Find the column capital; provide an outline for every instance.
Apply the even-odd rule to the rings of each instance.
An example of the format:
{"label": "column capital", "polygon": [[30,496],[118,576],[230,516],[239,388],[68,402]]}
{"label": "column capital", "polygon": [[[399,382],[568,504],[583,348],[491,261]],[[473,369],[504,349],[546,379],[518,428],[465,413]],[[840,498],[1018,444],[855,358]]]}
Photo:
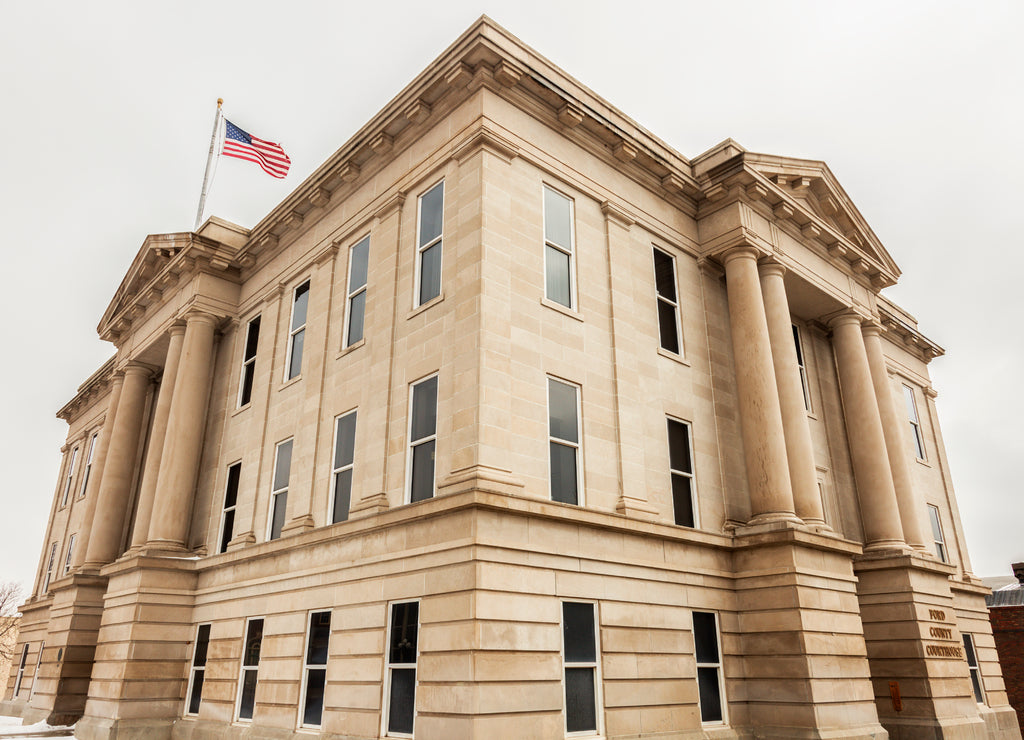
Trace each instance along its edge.
{"label": "column capital", "polygon": [[782,277],[789,271],[784,265],[772,257],[768,257],[761,259],[758,263],[758,268],[760,276],[775,276]]}
{"label": "column capital", "polygon": [[850,307],[828,318],[825,322],[828,327],[833,330],[838,327],[847,325],[856,324],[861,327],[864,324],[866,317],[854,308]]}
{"label": "column capital", "polygon": [[138,376],[142,376],[148,378],[155,376],[159,368],[152,365],[135,360],[130,360],[120,371],[122,375],[126,378],[133,375]]}
{"label": "column capital", "polygon": [[188,309],[179,317],[186,322],[186,326],[196,324],[206,324],[216,329],[222,318],[203,310],[194,307]]}
{"label": "column capital", "polygon": [[881,337],[886,331],[879,321],[873,318],[871,319],[862,321],[862,332],[866,338],[876,336]]}
{"label": "column capital", "polygon": [[185,333],[187,326],[185,323],[180,322],[176,322],[170,326],[167,333],[171,336],[182,335]]}
{"label": "column capital", "polygon": [[737,259],[747,259],[755,261],[766,254],[757,247],[745,243],[728,248],[717,255],[724,266]]}

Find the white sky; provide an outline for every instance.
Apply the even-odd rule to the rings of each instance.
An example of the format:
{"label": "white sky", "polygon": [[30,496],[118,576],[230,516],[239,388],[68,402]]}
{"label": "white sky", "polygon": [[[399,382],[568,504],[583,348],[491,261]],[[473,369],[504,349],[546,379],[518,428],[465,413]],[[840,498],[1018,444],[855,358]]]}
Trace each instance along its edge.
{"label": "white sky", "polygon": [[1018,1],[953,4],[941,2],[540,2],[328,2],[22,3],[0,0],[0,143],[0,210],[5,234],[0,259],[3,361],[0,365],[0,581],[16,580],[31,588],[56,483],[66,425],[53,415],[113,350],[96,338],[96,325],[146,234],[189,230],[193,224],[217,97],[225,97],[227,117],[259,136],[282,142],[294,163],[284,183],[239,160],[222,160],[207,211],[251,228],[484,12],[689,158],[730,136],[752,151],[825,160],[906,275],[887,294],[920,319],[922,331],[949,352],[931,364],[945,440],[976,574],[1006,575],[1011,561],[1024,560],[1020,464],[1024,451],[1018,428],[1024,413],[1020,384],[1024,347],[1021,329],[1024,255],[1017,223],[1023,200],[1024,63],[1018,45],[1024,5]]}

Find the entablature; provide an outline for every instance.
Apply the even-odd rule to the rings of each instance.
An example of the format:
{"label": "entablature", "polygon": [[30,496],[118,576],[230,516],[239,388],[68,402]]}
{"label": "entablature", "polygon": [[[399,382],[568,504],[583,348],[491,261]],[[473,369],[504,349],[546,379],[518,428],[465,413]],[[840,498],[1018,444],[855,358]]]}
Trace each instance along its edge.
{"label": "entablature", "polygon": [[879,320],[885,332],[885,337],[891,342],[899,346],[926,364],[935,358],[945,354],[945,350],[922,334],[917,328],[912,319],[893,304],[885,299],[881,299],[878,304]]}
{"label": "entablature", "polygon": [[56,416],[69,424],[84,410],[90,407],[96,399],[108,392],[111,381],[114,375],[116,355],[109,359],[83,383],[78,387],[76,395],[57,412]]}

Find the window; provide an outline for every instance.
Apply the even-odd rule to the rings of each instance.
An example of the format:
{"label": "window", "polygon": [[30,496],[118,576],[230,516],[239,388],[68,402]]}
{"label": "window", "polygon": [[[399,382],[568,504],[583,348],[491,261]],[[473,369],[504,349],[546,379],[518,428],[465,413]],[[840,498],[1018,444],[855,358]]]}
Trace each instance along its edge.
{"label": "window", "polygon": [[698,694],[701,720],[703,724],[725,722],[720,647],[716,613],[695,612],[693,614],[693,630],[697,670]]}
{"label": "window", "polygon": [[975,699],[977,703],[981,704],[985,703],[982,687],[980,669],[977,658],[972,634],[964,633],[962,635],[966,660],[968,664]]}
{"label": "window", "polygon": [[190,674],[189,685],[187,693],[187,702],[186,715],[198,715],[200,706],[202,695],[210,636],[211,624],[203,624],[198,626],[196,640]]}
{"label": "window", "polygon": [[927,507],[932,530],[936,556],[943,562],[949,562],[943,535],[938,507],[929,504]]}
{"label": "window", "polygon": [[76,534],[72,534],[69,539],[67,551],[63,571],[63,575],[67,575],[71,570],[74,547],[76,542]]}
{"label": "window", "polygon": [[805,406],[805,410],[811,412],[811,404],[808,380],[800,331],[798,326],[792,325],[798,367]]}
{"label": "window", "polygon": [[37,662],[33,676],[32,684],[30,688],[29,701],[31,700],[37,687],[40,676],[40,670],[45,647],[45,642],[41,642],[38,654],[37,655]]}
{"label": "window", "polygon": [[658,310],[660,345],[662,349],[675,354],[681,354],[680,322],[675,270],[675,260],[671,255],[655,247],[653,250]]}
{"label": "window", "polygon": [[52,542],[47,567],[41,592],[44,596],[48,589],[55,565],[58,542]]}
{"label": "window", "polygon": [[293,440],[289,439],[278,444],[276,450],[274,472],[272,482],[270,509],[270,514],[268,518],[268,529],[267,540],[274,540],[281,536],[286,514],[287,501]]}
{"label": "window", "polygon": [[27,657],[29,645],[25,643],[20,657],[15,684],[13,690],[12,698],[16,698],[20,691],[23,680],[25,670],[27,661]]}
{"label": "window", "polygon": [[442,246],[444,187],[443,181],[434,186],[419,198],[419,213],[417,247],[416,291],[417,293],[416,306],[422,305],[439,296],[441,291]]}
{"label": "window", "polygon": [[350,248],[348,290],[345,337],[344,346],[348,347],[363,339],[363,332],[366,302],[368,263],[368,253],[370,240],[368,236]]}
{"label": "window", "polygon": [[82,484],[80,489],[79,498],[85,497],[86,493],[91,471],[95,449],[98,437],[98,432],[93,434],[90,440],[88,453],[87,455]]}
{"label": "window", "polygon": [[301,371],[302,356],[307,313],[310,282],[307,281],[295,289],[294,293],[285,371],[285,381],[297,377]]}
{"label": "window", "polygon": [[222,553],[226,552],[229,543],[234,535],[233,530],[240,476],[241,462],[231,465],[228,469],[227,481],[224,500],[219,544],[217,552]]}
{"label": "window", "polygon": [[253,719],[254,707],[264,623],[264,618],[250,618],[247,622],[241,662],[241,671],[239,681],[239,691],[236,712],[236,719],[246,721]]}
{"label": "window", "polygon": [[76,461],[78,450],[77,446],[72,449],[72,450],[69,462],[64,490],[61,502],[61,508],[67,505],[72,486],[72,482],[74,471],[74,466]]}
{"label": "window", "polygon": [[383,715],[385,725],[383,734],[390,735],[412,736],[415,717],[416,674],[418,650],[418,602],[393,603],[390,609],[388,647],[386,667],[385,704]]}
{"label": "window", "polygon": [[912,432],[912,437],[913,449],[917,459],[921,460],[925,460],[925,451],[923,438],[918,415],[913,389],[907,385],[903,385],[903,389],[907,410],[908,418]]}
{"label": "window", "polygon": [[355,410],[336,419],[336,426],[332,478],[331,515],[330,521],[334,523],[348,520],[351,499],[354,453],[354,440],[357,414]]}
{"label": "window", "polygon": [[[251,402],[259,335],[261,316],[257,316],[248,322],[246,336],[240,384],[238,404],[239,408],[246,406]],[[300,359],[299,364],[301,364],[301,339],[300,342]]]}
{"label": "window", "polygon": [[562,638],[565,694],[565,725],[567,734],[597,734],[599,730],[598,689],[599,685],[597,635],[594,603],[562,602]]}
{"label": "window", "polygon": [[326,666],[328,661],[331,620],[331,611],[311,613],[310,618],[304,664],[301,706],[302,710],[301,726],[312,727],[320,727],[324,704],[324,695],[326,680]]}
{"label": "window", "polygon": [[549,378],[548,383],[550,470],[550,487],[552,500],[565,503],[579,504],[579,469],[578,460],[580,444],[579,425],[579,410],[578,387]]}
{"label": "window", "polygon": [[697,515],[694,494],[693,462],[690,429],[690,424],[670,418],[667,421],[674,520],[677,525],[692,527],[697,526]]}
{"label": "window", "polygon": [[437,375],[412,385],[409,443],[409,464],[411,472],[409,476],[409,502],[418,502],[434,496],[435,477],[436,420],[437,402]]}
{"label": "window", "polygon": [[545,260],[545,294],[547,299],[569,308],[574,308],[574,299],[573,292],[574,277],[573,201],[544,185],[543,193]]}

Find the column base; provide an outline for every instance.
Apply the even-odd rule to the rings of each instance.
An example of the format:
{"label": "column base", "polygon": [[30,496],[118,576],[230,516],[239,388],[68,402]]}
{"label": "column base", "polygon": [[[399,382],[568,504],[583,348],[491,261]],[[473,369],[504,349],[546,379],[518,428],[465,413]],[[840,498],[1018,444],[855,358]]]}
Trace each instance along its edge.
{"label": "column base", "polygon": [[163,539],[154,539],[149,541],[143,546],[133,553],[134,556],[177,557],[184,555],[193,556],[192,551],[181,542]]}
{"label": "column base", "polygon": [[747,522],[747,526],[754,527],[764,524],[772,524],[778,522],[783,522],[802,525],[805,523],[794,512],[767,512],[756,515]]}
{"label": "column base", "polygon": [[649,520],[656,520],[659,514],[659,510],[647,501],[624,496],[621,496],[616,504],[615,511],[620,514],[631,517]]}
{"label": "column base", "polygon": [[297,535],[301,534],[314,528],[315,524],[311,515],[307,514],[291,519],[282,529],[282,537]]}
{"label": "column base", "polygon": [[521,495],[524,488],[524,483],[507,470],[481,465],[476,465],[454,471],[438,484],[437,491],[438,496],[455,494],[474,490],[479,491],[512,495]]}
{"label": "column base", "polygon": [[378,492],[362,499],[350,508],[349,515],[350,519],[354,519],[382,513],[389,509],[389,503],[386,493],[382,492]]}

